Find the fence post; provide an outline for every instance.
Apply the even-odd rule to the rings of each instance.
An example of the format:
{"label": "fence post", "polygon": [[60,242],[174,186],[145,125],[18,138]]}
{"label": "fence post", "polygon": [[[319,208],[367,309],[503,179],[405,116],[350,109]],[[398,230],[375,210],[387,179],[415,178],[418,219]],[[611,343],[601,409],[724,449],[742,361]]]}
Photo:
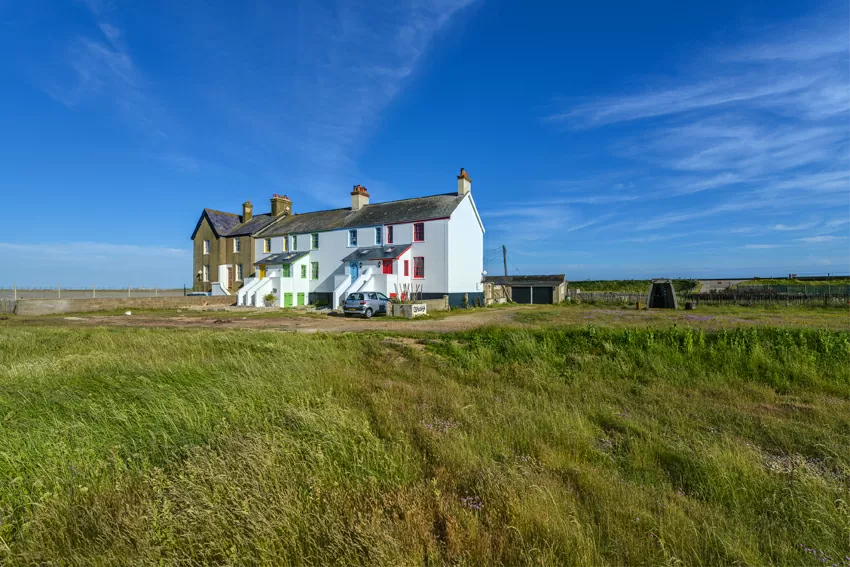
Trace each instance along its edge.
{"label": "fence post", "polygon": [[16,302],[17,298],[17,294],[16,283],[13,283],[13,298]]}
{"label": "fence post", "polygon": [[57,299],[61,299],[61,285],[59,284],[57,284],[57,290],[58,294]]}
{"label": "fence post", "polygon": [[155,297],[158,297],[158,286],[159,285],[155,284]]}
{"label": "fence post", "polygon": [[95,284],[93,284],[92,287],[92,291],[93,293],[92,298],[96,298]]}
{"label": "fence post", "polygon": [[128,284],[128,298],[130,298],[131,297],[130,292],[130,284]]}

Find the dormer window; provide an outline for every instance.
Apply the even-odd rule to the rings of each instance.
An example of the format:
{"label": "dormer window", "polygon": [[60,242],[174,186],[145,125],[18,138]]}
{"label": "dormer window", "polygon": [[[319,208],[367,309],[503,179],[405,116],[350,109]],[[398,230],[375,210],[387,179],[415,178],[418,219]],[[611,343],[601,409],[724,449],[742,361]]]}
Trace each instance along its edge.
{"label": "dormer window", "polygon": [[375,245],[380,247],[383,243],[383,231],[382,227],[376,227],[375,230]]}
{"label": "dormer window", "polygon": [[352,247],[356,247],[357,245],[357,231],[355,230],[349,230],[349,246]]}

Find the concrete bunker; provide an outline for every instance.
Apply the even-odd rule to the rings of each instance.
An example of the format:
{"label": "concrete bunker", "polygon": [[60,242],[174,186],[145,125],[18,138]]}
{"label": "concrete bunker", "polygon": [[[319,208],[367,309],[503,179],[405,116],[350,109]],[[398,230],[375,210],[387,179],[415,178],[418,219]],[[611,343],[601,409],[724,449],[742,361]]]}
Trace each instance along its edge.
{"label": "concrete bunker", "polygon": [[647,299],[647,307],[652,308],[677,309],[677,300],[673,286],[672,281],[668,279],[653,279],[650,286]]}

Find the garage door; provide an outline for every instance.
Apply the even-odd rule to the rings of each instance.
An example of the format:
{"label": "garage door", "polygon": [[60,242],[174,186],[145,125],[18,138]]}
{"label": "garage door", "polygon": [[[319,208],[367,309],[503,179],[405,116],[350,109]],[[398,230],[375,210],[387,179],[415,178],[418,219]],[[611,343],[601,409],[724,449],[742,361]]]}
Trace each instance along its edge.
{"label": "garage door", "polygon": [[526,304],[531,303],[531,287],[526,286],[524,287],[512,287],[512,299],[515,303]]}
{"label": "garage door", "polygon": [[532,303],[537,304],[552,304],[553,296],[553,287],[533,287],[532,292]]}

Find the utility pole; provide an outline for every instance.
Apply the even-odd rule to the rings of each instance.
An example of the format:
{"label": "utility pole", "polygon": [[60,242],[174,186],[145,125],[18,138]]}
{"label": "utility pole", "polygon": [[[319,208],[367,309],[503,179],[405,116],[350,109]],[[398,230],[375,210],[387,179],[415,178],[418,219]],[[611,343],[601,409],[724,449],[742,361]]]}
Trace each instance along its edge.
{"label": "utility pole", "polygon": [[508,277],[507,258],[506,246],[502,245],[503,260],[504,270],[504,275]]}

